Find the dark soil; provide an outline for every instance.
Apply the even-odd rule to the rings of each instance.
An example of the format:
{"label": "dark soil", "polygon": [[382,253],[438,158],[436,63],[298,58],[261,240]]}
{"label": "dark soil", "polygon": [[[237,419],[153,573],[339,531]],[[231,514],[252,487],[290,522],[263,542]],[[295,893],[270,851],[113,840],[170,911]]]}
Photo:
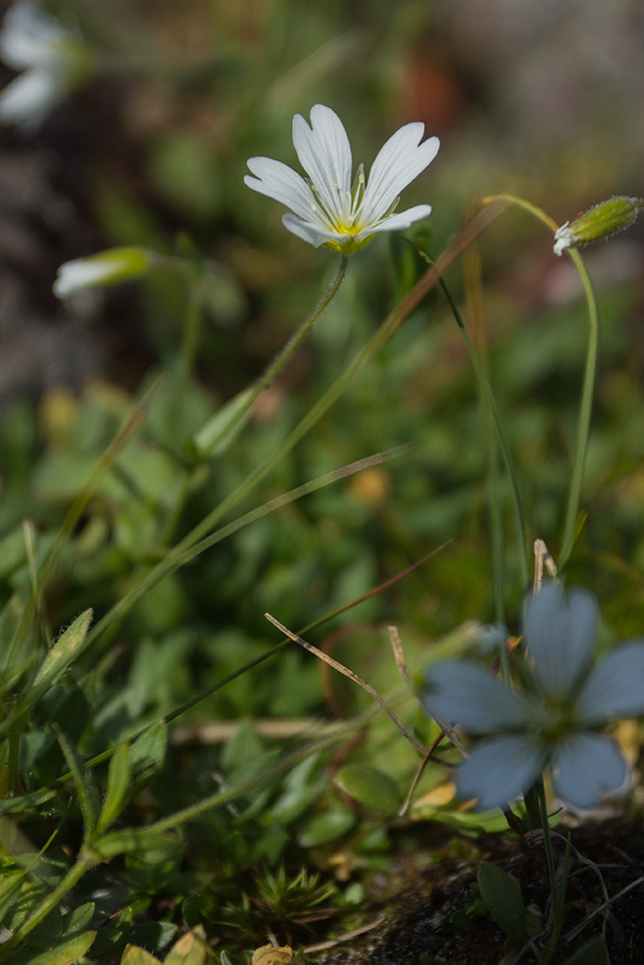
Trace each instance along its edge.
{"label": "dark soil", "polygon": [[[506,954],[505,937],[496,923],[478,917],[468,928],[458,927],[449,921],[453,913],[470,905],[479,860],[491,860],[519,880],[525,905],[538,910],[544,923],[544,934],[534,940],[534,946],[518,950],[505,962],[536,962],[535,952],[546,938],[550,912],[548,875],[542,841],[527,842],[490,837],[475,842],[454,838],[438,852],[418,851],[395,862],[390,872],[374,876],[368,884],[369,919],[384,915],[386,923],[379,929],[331,953],[324,965],[419,965],[432,958],[450,965],[497,965]],[[587,823],[571,830],[571,853],[565,921],[556,953],[549,965],[563,965],[577,949],[596,936],[604,934],[612,965],[629,965],[644,962],[644,839],[640,821],[616,819],[599,823]],[[561,825],[554,843],[559,869],[563,869],[566,827]]]}

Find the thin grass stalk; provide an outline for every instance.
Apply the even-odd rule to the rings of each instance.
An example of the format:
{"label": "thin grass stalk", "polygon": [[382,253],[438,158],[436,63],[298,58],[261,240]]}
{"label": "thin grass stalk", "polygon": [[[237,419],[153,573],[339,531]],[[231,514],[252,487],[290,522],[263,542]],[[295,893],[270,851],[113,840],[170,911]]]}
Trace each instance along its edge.
{"label": "thin grass stalk", "polygon": [[89,634],[86,642],[88,646],[114,622],[123,615],[165,576],[174,571],[189,550],[203,539],[235,505],[245,498],[323,417],[371,360],[389,340],[449,268],[476,237],[498,218],[507,205],[502,201],[488,204],[476,213],[448,248],[424,274],[390,314],[372,338],[340,376],[277,448],[215,509],[206,517],[147,574],[118,601]]}
{"label": "thin grass stalk", "polygon": [[[580,403],[574,462],[566,505],[561,548],[558,559],[558,567],[561,571],[568,561],[577,535],[576,529],[590,429],[599,348],[600,328],[600,319],[596,295],[587,269],[579,251],[570,248],[567,253],[573,261],[582,282],[588,309],[589,333]],[[519,207],[543,223],[554,232],[558,227],[557,223],[542,210],[524,199],[511,195],[501,194],[484,199],[484,203],[496,203],[501,200]]]}

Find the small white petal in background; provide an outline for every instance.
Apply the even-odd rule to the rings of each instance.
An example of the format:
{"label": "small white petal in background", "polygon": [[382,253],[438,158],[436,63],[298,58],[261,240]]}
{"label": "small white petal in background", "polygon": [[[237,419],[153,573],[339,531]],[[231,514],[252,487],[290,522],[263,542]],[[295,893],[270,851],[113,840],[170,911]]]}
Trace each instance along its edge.
{"label": "small white petal in background", "polygon": [[19,0],[6,13],[0,33],[0,59],[11,68],[21,72],[0,94],[0,123],[15,124],[28,133],[37,130],[52,110],[89,71],[90,66],[87,48],[77,35],[65,29],[34,0]]}
{"label": "small white petal in background", "polygon": [[89,288],[106,286],[134,279],[147,272],[157,259],[153,253],[143,248],[130,247],[110,249],[95,255],[66,262],[58,270],[58,275],[53,286],[53,291],[56,296],[62,299],[68,298],[77,292]]}
{"label": "small white petal in background", "polygon": [[282,162],[263,157],[250,158],[247,165],[254,176],[246,175],[244,181],[248,187],[289,207],[293,213],[283,215],[283,224],[289,231],[315,247],[323,245],[348,255],[365,246],[377,232],[403,230],[431,214],[431,206],[425,203],[394,215],[399,193],[431,163],[439,150],[439,138],[432,137],[421,143],[425,126],[419,122],[404,125],[388,140],[377,156],[365,182],[362,164],[352,185],[352,154],[346,131],[339,117],[327,106],[316,104],[310,112],[311,127],[301,115],[295,115],[293,122],[293,141],[300,163],[308,175],[306,180]]}

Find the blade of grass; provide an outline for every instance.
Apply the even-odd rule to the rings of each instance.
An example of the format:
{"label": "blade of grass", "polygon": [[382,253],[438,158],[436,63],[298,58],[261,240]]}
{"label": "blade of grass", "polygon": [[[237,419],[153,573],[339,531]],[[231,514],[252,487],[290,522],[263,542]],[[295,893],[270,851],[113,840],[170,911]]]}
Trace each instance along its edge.
{"label": "blade of grass", "polygon": [[507,208],[507,203],[501,200],[497,203],[489,203],[479,210],[432,266],[431,265],[385,320],[372,338],[345,370],[278,447],[217,507],[210,513],[151,570],[95,625],[88,638],[88,646],[113,623],[124,615],[128,610],[163,578],[192,556],[189,552],[206,538],[217,525],[238,503],[244,499],[323,417],[366,366],[379,352],[437,283],[443,274],[457,259],[469,244],[485,230]]}

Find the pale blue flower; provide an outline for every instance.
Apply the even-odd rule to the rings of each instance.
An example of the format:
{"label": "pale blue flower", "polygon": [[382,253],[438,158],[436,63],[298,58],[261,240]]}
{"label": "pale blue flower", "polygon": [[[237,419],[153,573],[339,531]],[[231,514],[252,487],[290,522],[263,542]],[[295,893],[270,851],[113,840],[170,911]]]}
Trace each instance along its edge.
{"label": "pale blue flower", "polygon": [[582,811],[599,805],[604,795],[623,793],[630,784],[631,772],[615,740],[599,732],[609,721],[644,715],[644,639],[631,640],[615,647],[601,665],[592,665],[599,609],[594,595],[576,588],[566,596],[560,586],[549,584],[527,602],[524,623],[524,644],[527,648],[525,689],[514,692],[473,661],[447,662],[431,667],[422,699],[428,711],[482,739],[475,743],[471,754],[458,769],[456,779],[458,794],[465,799],[477,798],[481,811],[502,805],[530,789],[546,767],[550,770],[555,791],[564,803]]}
{"label": "pale blue flower", "polygon": [[286,205],[293,213],[283,215],[283,224],[292,233],[315,247],[324,245],[348,255],[365,246],[377,232],[404,230],[431,213],[431,205],[421,204],[394,215],[400,192],[431,163],[439,150],[439,138],[432,137],[421,143],[425,126],[420,122],[408,123],[391,136],[376,157],[366,181],[362,164],[352,185],[352,154],[347,134],[339,117],[328,107],[318,104],[310,112],[311,127],[299,113],[293,119],[293,143],[300,162],[308,176],[306,180],[283,162],[264,157],[251,157],[247,164],[254,177],[246,175],[244,179],[248,187]]}
{"label": "pale blue flower", "polygon": [[14,70],[22,72],[0,92],[0,122],[18,125],[28,132],[36,130],[54,108],[78,82],[89,68],[87,48],[77,36],[64,28],[34,0],[19,0],[6,13],[0,33],[0,59]]}

